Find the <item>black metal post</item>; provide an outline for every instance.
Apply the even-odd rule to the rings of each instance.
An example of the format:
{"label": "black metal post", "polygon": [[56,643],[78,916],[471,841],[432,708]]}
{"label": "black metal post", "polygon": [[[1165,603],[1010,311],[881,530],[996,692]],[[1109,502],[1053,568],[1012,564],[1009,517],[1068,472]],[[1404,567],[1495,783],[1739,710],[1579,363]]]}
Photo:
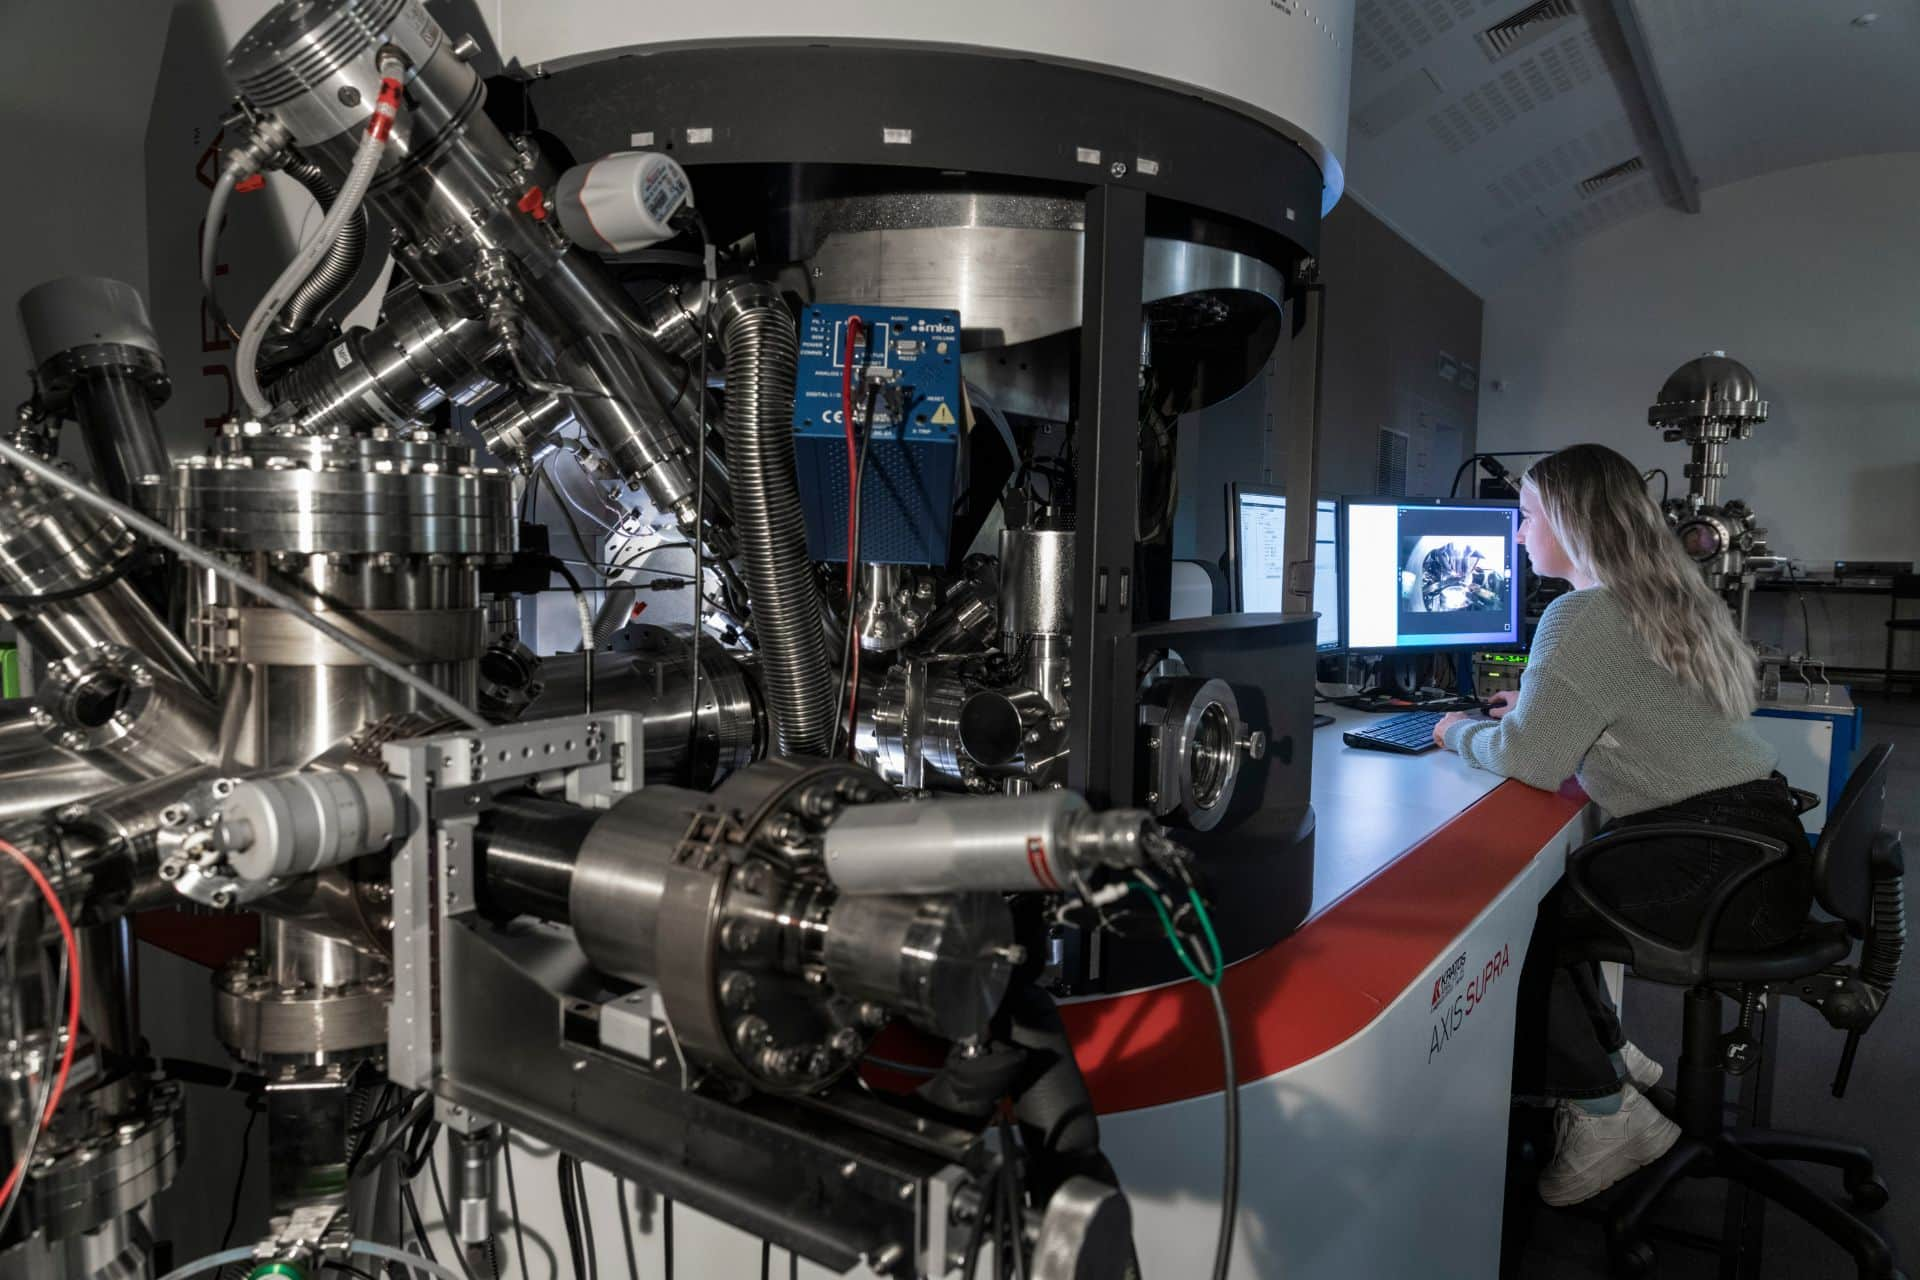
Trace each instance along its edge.
{"label": "black metal post", "polygon": [[1314,569],[1317,511],[1324,338],[1324,286],[1318,282],[1316,263],[1308,258],[1299,269],[1295,291],[1288,304],[1289,412],[1287,422],[1285,489],[1289,498],[1283,535],[1286,569],[1283,592],[1284,608],[1288,614],[1314,611]]}
{"label": "black metal post", "polygon": [[1144,289],[1145,193],[1125,187],[1103,186],[1089,190],[1086,201],[1080,390],[1076,431],[1076,524],[1073,629],[1070,651],[1072,716],[1068,784],[1097,806],[1129,803],[1132,798],[1134,694],[1131,670],[1119,670],[1132,629],[1138,496],[1137,458],[1139,422],[1142,297]]}

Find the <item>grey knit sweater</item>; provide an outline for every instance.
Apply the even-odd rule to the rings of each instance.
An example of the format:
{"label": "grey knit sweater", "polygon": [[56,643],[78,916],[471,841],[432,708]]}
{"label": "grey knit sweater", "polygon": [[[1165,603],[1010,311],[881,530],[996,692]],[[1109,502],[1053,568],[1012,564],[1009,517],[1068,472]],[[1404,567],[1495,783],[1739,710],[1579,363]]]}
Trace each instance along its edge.
{"label": "grey knit sweater", "polygon": [[1477,720],[1454,725],[1445,733],[1445,744],[1474,766],[1550,791],[1575,775],[1589,796],[1612,816],[1620,817],[1667,805],[1694,795],[1766,777],[1775,767],[1776,752],[1760,739],[1746,719],[1727,719],[1657,664],[1610,593],[1603,587],[1571,592],[1550,604],[1535,635],[1518,702],[1499,721]]}

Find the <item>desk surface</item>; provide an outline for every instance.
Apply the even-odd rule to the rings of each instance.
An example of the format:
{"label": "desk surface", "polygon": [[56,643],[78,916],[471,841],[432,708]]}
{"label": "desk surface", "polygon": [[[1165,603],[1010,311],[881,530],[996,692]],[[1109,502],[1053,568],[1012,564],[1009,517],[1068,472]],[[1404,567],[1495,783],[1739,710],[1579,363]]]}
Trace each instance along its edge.
{"label": "desk surface", "polygon": [[[1348,748],[1339,736],[1364,714],[1337,709],[1334,723],[1315,731],[1312,791],[1316,820],[1314,893],[1309,918],[1287,938],[1231,967],[1221,987],[1240,1040],[1235,1063],[1242,1083],[1260,1080],[1324,1054],[1359,1033],[1426,972],[1465,930],[1579,817],[1588,800],[1574,785],[1550,794],[1473,769],[1452,754],[1436,751],[1416,756]],[[1212,1003],[1198,983],[1184,980],[1149,990],[1067,1004],[1061,1011],[1098,1112],[1107,1113],[1161,1105],[1218,1092],[1217,1062],[1185,1048],[1212,1035]]]}
{"label": "desk surface", "polygon": [[1349,747],[1340,738],[1343,732],[1387,717],[1325,705],[1320,710],[1334,717],[1334,724],[1315,730],[1311,798],[1316,818],[1314,891],[1308,922],[1501,785],[1505,779],[1470,766],[1452,752],[1437,749],[1418,756]]}

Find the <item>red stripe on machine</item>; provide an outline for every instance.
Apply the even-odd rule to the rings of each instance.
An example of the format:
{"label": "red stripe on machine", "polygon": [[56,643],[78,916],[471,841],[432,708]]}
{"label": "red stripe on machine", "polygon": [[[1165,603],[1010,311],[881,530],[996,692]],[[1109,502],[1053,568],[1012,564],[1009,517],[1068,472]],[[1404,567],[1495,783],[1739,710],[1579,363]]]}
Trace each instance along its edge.
{"label": "red stripe on machine", "polygon": [[[1504,783],[1286,938],[1228,971],[1221,987],[1235,1031],[1238,1074],[1243,1083],[1261,1079],[1325,1053],[1359,1033],[1424,974],[1452,942],[1580,810],[1588,799],[1572,785],[1555,794],[1508,782]],[[1220,1068],[1211,1003],[1199,983],[1185,981],[1147,991],[1066,1005],[1060,1010],[1098,1113],[1111,1113],[1176,1102],[1220,1092]]]}
{"label": "red stripe on machine", "polygon": [[1027,840],[1027,858],[1036,882],[1042,887],[1051,891],[1059,891],[1061,887],[1051,870],[1043,838],[1038,836],[1029,836]]}

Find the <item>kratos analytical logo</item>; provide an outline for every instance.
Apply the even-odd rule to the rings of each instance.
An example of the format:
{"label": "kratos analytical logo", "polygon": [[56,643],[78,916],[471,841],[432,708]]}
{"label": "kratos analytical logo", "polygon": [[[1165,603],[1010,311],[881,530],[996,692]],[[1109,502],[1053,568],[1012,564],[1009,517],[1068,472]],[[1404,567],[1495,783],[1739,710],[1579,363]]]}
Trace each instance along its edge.
{"label": "kratos analytical logo", "polygon": [[1490,952],[1477,971],[1472,971],[1462,987],[1461,978],[1469,973],[1466,952],[1457,957],[1435,981],[1432,993],[1431,1007],[1434,1015],[1428,1058],[1429,1062],[1469,1026],[1473,1013],[1483,1005],[1511,966],[1510,944],[1504,943]]}
{"label": "kratos analytical logo", "polygon": [[1467,954],[1463,951],[1434,981],[1430,1004],[1430,1008],[1437,1008],[1445,997],[1451,994],[1458,982],[1465,972],[1467,961]]}

